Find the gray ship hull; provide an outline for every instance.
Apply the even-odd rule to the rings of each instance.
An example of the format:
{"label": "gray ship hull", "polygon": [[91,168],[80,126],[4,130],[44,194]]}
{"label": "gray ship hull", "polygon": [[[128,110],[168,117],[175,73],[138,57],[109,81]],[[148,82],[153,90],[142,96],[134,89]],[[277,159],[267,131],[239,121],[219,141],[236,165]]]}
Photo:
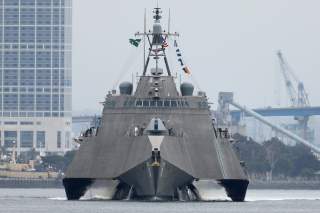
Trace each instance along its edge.
{"label": "gray ship hull", "polygon": [[[170,35],[163,32],[160,25],[161,13],[160,8],[155,8],[153,33],[143,35],[148,37],[150,48],[143,72],[133,94],[133,85],[129,82],[124,82],[119,85],[120,94],[114,93],[108,94],[105,100],[101,123],[96,131],[88,130],[75,157],[67,170],[63,181],[68,199],[79,199],[96,180],[117,180],[119,183],[112,197],[118,200],[124,199],[147,200],[202,200],[193,184],[196,180],[217,180],[226,190],[229,197],[235,201],[244,201],[248,180],[243,168],[233,150],[229,134],[226,130],[218,129],[213,126],[208,99],[203,92],[193,95],[193,84],[184,83],[180,85],[180,92],[178,92],[175,78],[171,75],[163,44],[164,38]],[[148,62],[153,58],[156,62],[156,67],[150,70],[151,75],[147,75]],[[158,63],[163,56],[168,75],[164,75]],[[177,54],[181,56],[180,51],[177,46]]]}
{"label": "gray ship hull", "polygon": [[192,185],[194,178],[185,172],[172,165],[164,160],[162,160],[156,163],[150,159],[125,173],[119,177],[120,183],[124,183],[128,185],[130,189],[127,194],[123,194],[120,196],[118,196],[118,192],[122,193],[121,187],[116,191],[114,199],[151,200],[185,200],[183,199],[192,200],[199,199],[196,193],[189,197],[179,197],[179,190],[185,190],[188,186]]}
{"label": "gray ship hull", "polygon": [[[132,200],[155,201],[201,201],[202,199],[197,189],[193,184],[197,179],[158,156],[155,161],[154,152],[152,157],[133,168],[116,178],[119,182],[116,187],[111,199],[116,200]],[[97,179],[83,178],[64,178],[63,183],[69,200],[79,200]],[[225,188],[228,196],[234,201],[243,201],[245,197],[246,192],[249,181],[248,180],[232,179],[224,179],[216,181]]]}

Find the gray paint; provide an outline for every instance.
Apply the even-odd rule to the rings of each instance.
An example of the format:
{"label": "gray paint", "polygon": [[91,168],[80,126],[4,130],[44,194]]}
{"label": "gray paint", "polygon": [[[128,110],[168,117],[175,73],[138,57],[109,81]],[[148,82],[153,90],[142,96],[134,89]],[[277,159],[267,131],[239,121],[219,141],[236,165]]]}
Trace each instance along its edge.
{"label": "gray paint", "polygon": [[[163,86],[163,94],[169,93],[173,96],[166,96],[162,99],[168,99],[183,100],[188,101],[190,107],[180,108],[175,108],[171,107],[167,108],[137,107],[124,107],[125,99],[132,98],[150,99],[147,92],[151,87],[150,82],[152,77],[146,76],[141,78],[134,97],[125,95],[113,96],[107,98],[103,112],[102,125],[98,131],[98,135],[88,139],[82,144],[80,149],[66,173],[66,177],[99,178],[113,179],[118,177],[147,160],[151,154],[151,146],[148,140],[147,136],[133,136],[132,131],[135,126],[146,126],[150,122],[152,118],[159,118],[172,127],[176,135],[174,136],[165,136],[161,148],[161,156],[167,161],[195,178],[208,179],[222,179],[226,178],[231,179],[239,178],[246,179],[238,160],[231,149],[230,142],[226,139],[216,138],[214,134],[214,130],[211,124],[210,112],[208,107],[199,108],[199,103],[207,103],[206,97],[197,96],[183,97],[179,95],[174,84],[173,77],[164,76],[160,78]],[[114,101],[115,106],[106,104]]]}

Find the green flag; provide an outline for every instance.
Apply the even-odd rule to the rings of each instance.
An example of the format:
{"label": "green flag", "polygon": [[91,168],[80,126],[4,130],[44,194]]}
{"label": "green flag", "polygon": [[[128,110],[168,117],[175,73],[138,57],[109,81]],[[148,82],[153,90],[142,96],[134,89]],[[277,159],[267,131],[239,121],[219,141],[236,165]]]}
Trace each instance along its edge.
{"label": "green flag", "polygon": [[136,47],[138,47],[141,41],[141,39],[129,39],[130,44],[131,44]]}

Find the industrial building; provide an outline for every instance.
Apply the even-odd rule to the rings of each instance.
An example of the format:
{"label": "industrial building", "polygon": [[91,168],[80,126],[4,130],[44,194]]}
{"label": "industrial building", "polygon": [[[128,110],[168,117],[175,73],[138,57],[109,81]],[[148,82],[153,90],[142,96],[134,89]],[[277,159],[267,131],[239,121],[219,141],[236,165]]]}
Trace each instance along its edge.
{"label": "industrial building", "polygon": [[72,80],[72,66],[71,62],[72,46],[71,40],[72,28],[72,0],[0,0],[0,138],[2,149],[9,151],[14,148],[19,153],[35,148],[37,151],[49,153],[63,153],[71,148],[71,142]]}

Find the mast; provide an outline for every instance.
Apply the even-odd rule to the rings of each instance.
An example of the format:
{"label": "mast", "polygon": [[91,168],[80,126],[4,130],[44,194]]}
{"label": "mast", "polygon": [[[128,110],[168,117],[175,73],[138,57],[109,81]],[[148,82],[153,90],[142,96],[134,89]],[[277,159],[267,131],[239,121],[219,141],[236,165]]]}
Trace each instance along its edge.
{"label": "mast", "polygon": [[[143,36],[144,39],[147,38],[149,46],[149,49],[147,59],[144,54],[144,63],[143,76],[145,76],[147,72],[148,66],[150,61],[150,57],[154,59],[156,63],[156,70],[158,70],[159,62],[160,58],[163,58],[166,68],[168,76],[171,76],[171,72],[170,69],[166,55],[165,49],[167,46],[167,39],[171,36],[179,36],[179,34],[177,33],[172,33],[163,31],[162,28],[160,21],[162,17],[161,15],[162,13],[161,8],[157,7],[153,10],[154,15],[153,18],[154,19],[153,30],[148,32],[146,30],[146,16],[145,14],[145,19],[144,32],[142,33],[136,33],[135,36]],[[170,24],[169,22],[168,24],[168,30],[170,30]],[[144,46],[146,43],[144,40]],[[169,16],[169,21],[170,23],[170,18]],[[145,46],[144,47],[145,50]]]}
{"label": "mast", "polygon": [[[143,44],[144,48],[143,46],[144,50],[143,63],[145,66],[146,62],[146,37],[144,34],[143,38]],[[144,33],[145,35],[146,33],[146,7],[144,10]]]}

